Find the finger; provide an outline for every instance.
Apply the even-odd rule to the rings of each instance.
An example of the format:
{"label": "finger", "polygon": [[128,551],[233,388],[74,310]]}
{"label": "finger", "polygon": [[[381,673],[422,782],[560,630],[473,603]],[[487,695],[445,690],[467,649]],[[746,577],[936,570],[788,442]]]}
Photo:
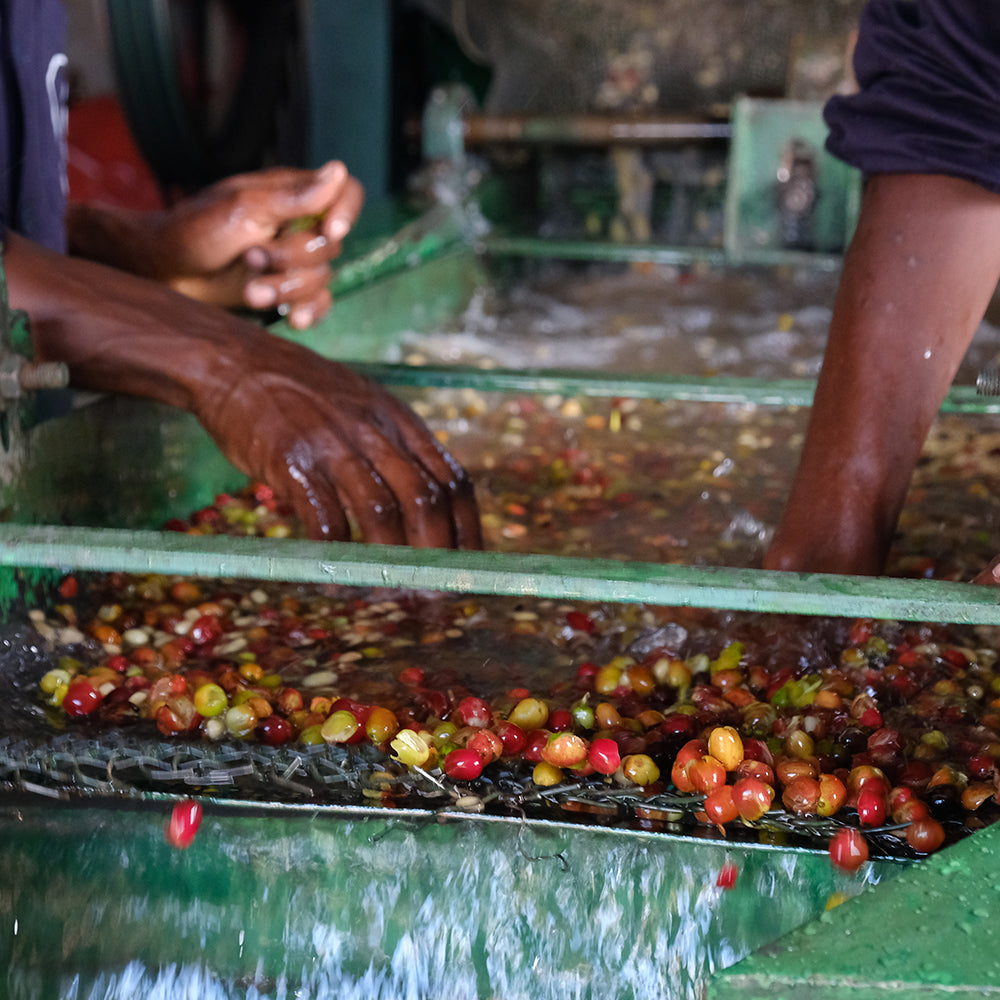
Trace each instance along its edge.
{"label": "finger", "polygon": [[399,456],[389,457],[385,452],[375,455],[367,451],[360,453],[348,447],[337,448],[329,447],[325,449],[326,477],[338,483],[338,490],[346,508],[357,525],[364,542],[380,544],[397,544],[430,545],[438,543],[439,535],[428,534],[422,527],[409,525],[398,495],[382,471],[386,469],[389,477],[397,482],[409,480],[414,489],[433,489],[436,484],[429,485],[418,476],[407,477],[403,472],[408,464]]}
{"label": "finger", "polygon": [[[201,235],[202,242],[224,247],[227,254],[250,255],[251,265],[267,267],[268,246],[284,231],[298,231],[306,236],[329,240],[320,228],[324,215],[337,205],[342,194],[356,183],[351,181],[343,164],[333,161],[316,171],[278,169],[242,175],[223,181],[188,201],[181,222],[190,227],[209,227]],[[346,210],[336,209],[340,216],[352,219],[350,207],[355,196],[349,192]]]}
{"label": "finger", "polygon": [[366,541],[388,544],[408,544],[421,547],[451,548],[455,543],[455,534],[450,513],[450,504],[441,485],[413,455],[401,447],[392,421],[385,419],[380,409],[373,419],[360,421],[349,427],[335,429],[327,425],[329,438],[314,438],[315,454],[324,456],[327,477],[336,482],[340,495]]}
{"label": "finger", "polygon": [[313,297],[320,289],[328,287],[329,271],[325,264],[312,268],[301,268],[290,271],[270,274],[249,276],[243,290],[245,302],[253,308],[267,308],[283,303],[291,303]]}
{"label": "finger", "polygon": [[360,214],[364,201],[364,191],[362,185],[355,178],[348,176],[339,196],[326,212],[321,225],[321,234],[331,243],[336,245],[339,253],[339,245],[353,226]]}
{"label": "finger", "polygon": [[[276,483],[285,482],[287,498],[310,538],[327,541],[349,541],[351,536],[349,521],[335,487],[315,467],[306,471],[295,464],[294,460],[289,460],[279,475],[270,481]],[[281,491],[280,486],[275,486],[276,490]]]}
{"label": "finger", "polygon": [[[260,202],[256,206],[262,220],[266,218],[277,228],[295,221],[324,216],[346,197],[348,214],[355,196],[352,188],[361,186],[348,173],[344,163],[332,161],[313,171],[267,171],[261,178],[261,184],[255,187],[248,183],[241,193],[241,197],[248,202]],[[354,219],[337,207],[337,217],[349,217],[352,224]],[[304,226],[307,231],[316,227]]]}
{"label": "finger", "polygon": [[288,323],[293,329],[300,330],[306,329],[312,325],[328,312],[333,302],[332,296],[328,289],[324,288],[315,295],[310,301],[295,305],[288,310]]}
{"label": "finger", "polygon": [[346,504],[366,541],[387,544],[407,544],[419,547],[451,548],[454,543],[450,520],[442,507],[443,494],[439,484],[418,464],[369,427],[361,429],[360,451],[342,456],[336,467],[335,474]]}
{"label": "finger", "polygon": [[325,204],[310,215],[303,206],[301,215],[289,214],[299,210],[288,207],[279,213],[266,216],[256,215],[255,220],[259,239],[244,251],[244,262],[249,269],[257,272],[280,271],[313,264],[319,256],[329,262],[341,254],[343,240],[359,217],[364,200],[363,187],[353,178],[348,177],[338,198],[331,204]]}
{"label": "finger", "polygon": [[332,303],[332,298],[329,288],[329,270],[324,264],[316,268],[300,269],[293,272],[278,275],[254,276],[242,289],[242,298],[246,305],[254,309],[267,309],[277,307],[282,314],[290,317],[291,324],[298,329],[308,326],[326,312]]}
{"label": "finger", "polygon": [[988,566],[977,574],[971,582],[978,584],[992,586],[1000,586],[1000,556],[991,562]]}
{"label": "finger", "polygon": [[[297,485],[296,494],[308,516],[318,515],[310,523],[322,529],[324,518],[329,522],[338,509],[354,520],[365,541],[384,544],[405,544],[410,540],[398,496],[381,471],[387,467],[396,479],[419,491],[423,485],[418,474],[408,479],[398,468],[407,464],[384,437],[372,428],[371,434],[365,434],[365,424],[343,423],[338,427],[336,414],[320,426],[313,423],[294,427],[297,417],[303,417],[295,406],[302,401],[293,397],[279,409],[285,421],[292,425],[294,446],[286,451],[283,457],[285,475]],[[281,401],[276,394],[272,399],[277,406]]]}
{"label": "finger", "polygon": [[451,519],[454,544],[462,548],[479,549],[483,546],[482,526],[473,482],[463,468],[410,409],[394,397],[390,397],[395,405],[390,414],[401,437],[402,445],[442,488]]}
{"label": "finger", "polygon": [[257,244],[246,251],[243,256],[245,264],[252,270],[262,273],[287,271],[302,267],[314,267],[327,263],[341,253],[341,245],[314,231],[290,231],[286,230],[264,243]]}

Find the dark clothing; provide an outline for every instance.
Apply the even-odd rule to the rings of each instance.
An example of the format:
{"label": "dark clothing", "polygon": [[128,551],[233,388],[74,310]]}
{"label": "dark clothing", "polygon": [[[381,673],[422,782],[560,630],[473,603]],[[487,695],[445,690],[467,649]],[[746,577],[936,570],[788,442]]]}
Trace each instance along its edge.
{"label": "dark clothing", "polygon": [[827,149],[867,174],[893,172],[944,174],[972,181],[1000,193],[1000,0],[869,0],[861,19],[854,66],[861,92],[829,99],[824,114],[830,129]]}
{"label": "dark clothing", "polygon": [[66,28],[65,13],[60,0],[0,0],[0,237],[9,228],[41,244],[60,251],[65,251],[64,217],[66,198],[66,112],[68,85],[64,48]]}

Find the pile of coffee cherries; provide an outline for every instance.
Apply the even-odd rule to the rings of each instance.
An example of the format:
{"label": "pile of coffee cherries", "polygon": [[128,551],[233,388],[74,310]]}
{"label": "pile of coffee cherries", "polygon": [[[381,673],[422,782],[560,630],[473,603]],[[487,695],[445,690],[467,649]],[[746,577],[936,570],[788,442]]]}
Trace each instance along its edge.
{"label": "pile of coffee cherries", "polygon": [[[1000,748],[1000,675],[994,650],[959,644],[939,626],[879,626],[867,620],[843,626],[839,656],[811,664],[786,656],[782,667],[760,655],[762,646],[720,632],[714,652],[693,652],[670,640],[634,643],[600,660],[573,652],[602,648],[594,641],[616,624],[606,615],[580,605],[506,605],[505,630],[554,644],[556,665],[537,689],[503,684],[504,668],[493,666],[479,689],[436,666],[447,649],[486,625],[479,599],[422,600],[336,588],[281,587],[176,577],[110,575],[88,588],[94,613],[79,611],[74,577],[66,578],[53,611],[33,613],[39,632],[67,651],[39,680],[39,694],[56,724],[152,725],[166,738],[282,744],[374,745],[384,753],[387,772],[423,774],[461,788],[487,783],[496,771],[521,774],[524,784],[569,811],[601,813],[601,795],[629,794],[634,817],[653,825],[687,821],[734,836],[750,829],[784,829],[826,838],[834,864],[851,871],[866,861],[871,838],[917,856],[996,818]],[[253,487],[243,495],[222,497],[183,526],[183,530],[266,530],[273,535],[295,531],[265,487]]]}

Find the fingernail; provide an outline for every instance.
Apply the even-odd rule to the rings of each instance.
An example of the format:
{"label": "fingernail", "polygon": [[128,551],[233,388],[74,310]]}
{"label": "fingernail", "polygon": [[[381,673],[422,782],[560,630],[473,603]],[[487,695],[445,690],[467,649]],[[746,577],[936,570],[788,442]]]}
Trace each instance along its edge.
{"label": "fingernail", "polygon": [[294,310],[291,314],[289,320],[292,326],[298,329],[303,329],[311,325],[313,321],[313,310],[308,307],[301,307]]}
{"label": "fingernail", "polygon": [[318,169],[317,175],[321,180],[326,181],[347,171],[343,163],[339,161],[329,161]]}
{"label": "fingernail", "polygon": [[329,236],[334,241],[338,241],[344,238],[350,230],[350,225],[349,221],[343,218],[334,216],[329,220],[328,227]]}
{"label": "fingernail", "polygon": [[266,308],[273,305],[276,300],[276,293],[273,287],[263,282],[258,282],[252,281],[245,286],[245,297],[247,302],[252,308],[261,309]]}
{"label": "fingernail", "polygon": [[270,255],[264,248],[259,246],[248,249],[244,255],[244,260],[248,268],[255,271],[263,271],[270,265]]}

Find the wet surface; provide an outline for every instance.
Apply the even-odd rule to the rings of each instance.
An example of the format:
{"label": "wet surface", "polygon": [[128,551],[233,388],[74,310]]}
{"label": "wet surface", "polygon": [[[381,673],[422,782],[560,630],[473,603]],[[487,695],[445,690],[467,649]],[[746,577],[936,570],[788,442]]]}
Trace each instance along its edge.
{"label": "wet surface", "polygon": [[[524,266],[523,273],[478,291],[456,324],[403,340],[396,359],[488,366],[578,368],[624,373],[718,374],[762,378],[814,378],[819,370],[839,274],[804,268],[723,269],[697,266],[686,268],[652,265],[617,266],[543,262]],[[957,377],[956,384],[973,384],[977,371],[993,363],[1000,352],[1000,329],[986,321],[980,328]]]}
{"label": "wet surface", "polygon": [[[488,546],[500,550],[598,556],[700,565],[757,566],[784,507],[808,417],[807,410],[749,405],[544,397],[504,397],[467,390],[406,396],[477,481]],[[799,269],[744,270],[592,267],[546,263],[528,280],[481,290],[456,325],[403,345],[399,360],[492,367],[593,369],[606,373],[719,375],[766,379],[815,378],[820,367],[838,275]],[[943,415],[933,427],[915,475],[888,570],[890,575],[969,579],[1000,549],[995,456],[1000,445],[996,417]],[[984,321],[961,367],[955,384],[970,384],[1000,353],[1000,328]]]}
{"label": "wet surface", "polygon": [[[497,850],[475,840],[486,825],[394,822],[331,833],[315,820],[303,831],[291,815],[233,823],[212,815],[188,855],[163,857],[161,823],[140,823],[134,849],[124,825],[66,823],[32,838],[32,809],[9,824],[8,868],[23,881],[5,909],[11,936],[11,983],[41,981],[31,932],[50,947],[53,911],[66,920],[60,943],[72,976],[82,959],[73,942],[95,950],[123,940],[129,949],[90,975],[93,996],[126,996],[146,987],[230,996],[247,987],[269,997],[301,983],[364,998],[431,986],[452,995],[561,996],[599,983],[625,997],[699,997],[706,975],[819,912],[831,893],[855,892],[870,874],[836,874],[823,853],[796,849],[786,832],[769,849],[658,813],[626,787],[613,817],[531,789],[530,767],[503,773],[518,785]],[[442,695],[449,707],[467,693],[489,698],[506,713],[516,684],[568,707],[580,697],[574,685],[579,664],[669,649],[707,671],[732,641],[744,642],[748,664],[810,681],[836,667],[848,646],[862,679],[885,666],[889,648],[922,647],[947,689],[924,701],[927,718],[905,721],[913,733],[945,729],[944,709],[979,712],[996,677],[994,630],[879,625],[870,651],[844,621],[541,600],[388,593],[205,580],[185,613],[203,614],[205,601],[226,600],[226,632],[189,663],[206,671],[237,663],[252,641],[260,664],[312,692],[409,707]],[[757,565],[789,483],[806,413],[760,407],[452,392],[417,393],[416,406],[476,479],[490,549],[739,566]],[[151,719],[120,717],[68,722],[43,701],[37,679],[65,655],[96,663],[111,652],[91,634],[91,615],[123,634],[145,627],[154,646],[176,622],[175,596],[161,578],[97,577],[85,600],[58,600],[35,619],[36,632],[14,629],[5,638],[1,780],[50,795],[137,796],[166,792],[268,802],[278,814],[288,802],[394,803],[386,768],[405,791],[407,772],[372,745],[357,752],[327,745],[268,747],[246,740],[160,735]],[[626,272],[612,279],[554,277],[518,291],[498,314],[485,292],[474,302],[459,333],[443,332],[409,348],[428,360],[652,371],[804,377],[816,371],[827,320],[828,277],[784,275],[776,285],[747,277]],[[999,438],[989,419],[947,417],[938,422],[918,471],[894,555],[896,572],[960,577],[991,545]],[[522,818],[542,816],[543,805],[564,822],[580,823],[555,845]],[[73,848],[51,893],[35,891],[62,840]],[[222,517],[221,530],[253,534],[255,518]],[[244,854],[258,846],[274,873],[249,871]],[[104,895],[92,916],[96,880],[124,896],[118,909]],[[673,747],[644,736],[646,749],[668,767]],[[431,810],[458,800],[434,777]],[[230,898],[214,912],[220,870],[232,881]],[[716,882],[724,861],[740,870],[733,890]],[[662,684],[653,703],[668,711],[680,694]],[[206,941],[224,960],[218,977],[205,962]],[[899,699],[886,695],[887,719],[903,721]],[[414,666],[423,671],[419,697],[403,677]],[[962,650],[968,677],[953,669],[951,642]],[[585,859],[576,855],[599,834],[610,838]],[[128,936],[137,911],[150,942]],[[630,694],[620,705],[630,715],[643,706]],[[994,331],[986,328],[980,354],[989,355]],[[168,933],[145,917],[166,914]],[[643,825],[650,841],[628,847]],[[247,967],[242,948],[260,941]],[[366,928],[355,953],[353,927]],[[169,880],[161,899],[153,878]],[[564,929],[556,915],[581,921]]]}

